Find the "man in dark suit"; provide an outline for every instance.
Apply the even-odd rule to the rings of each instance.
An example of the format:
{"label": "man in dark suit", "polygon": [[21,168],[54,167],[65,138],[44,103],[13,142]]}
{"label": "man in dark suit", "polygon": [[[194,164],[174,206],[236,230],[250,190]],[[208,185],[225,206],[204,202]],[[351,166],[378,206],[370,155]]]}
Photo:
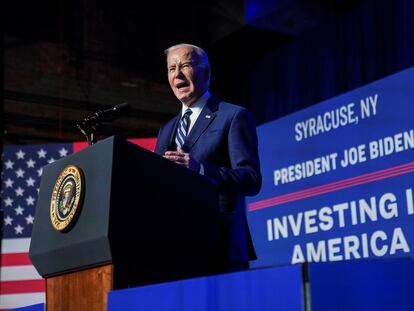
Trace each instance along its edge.
{"label": "man in dark suit", "polygon": [[219,191],[219,204],[225,232],[223,270],[228,271],[234,271],[248,268],[248,261],[256,258],[246,219],[245,212],[244,195],[257,195],[261,186],[261,177],[258,153],[258,144],[255,123],[250,112],[244,108],[220,100],[209,93],[210,75],[210,66],[208,57],[204,50],[196,46],[188,44],[180,44],[171,47],[165,51],[167,60],[168,80],[175,95],[182,104],[182,108],[179,114],[162,127],[159,133],[155,152],[174,162],[197,172],[209,178],[217,184]]}

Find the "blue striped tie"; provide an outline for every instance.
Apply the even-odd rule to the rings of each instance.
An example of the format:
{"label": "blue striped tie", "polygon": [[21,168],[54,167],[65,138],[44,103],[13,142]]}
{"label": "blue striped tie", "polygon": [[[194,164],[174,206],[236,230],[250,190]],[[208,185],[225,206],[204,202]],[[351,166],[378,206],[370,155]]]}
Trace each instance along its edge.
{"label": "blue striped tie", "polygon": [[177,129],[177,133],[176,135],[175,142],[177,146],[177,149],[182,147],[184,144],[185,139],[187,135],[188,130],[190,121],[189,118],[192,113],[191,109],[187,108],[185,112],[180,121],[179,125]]}

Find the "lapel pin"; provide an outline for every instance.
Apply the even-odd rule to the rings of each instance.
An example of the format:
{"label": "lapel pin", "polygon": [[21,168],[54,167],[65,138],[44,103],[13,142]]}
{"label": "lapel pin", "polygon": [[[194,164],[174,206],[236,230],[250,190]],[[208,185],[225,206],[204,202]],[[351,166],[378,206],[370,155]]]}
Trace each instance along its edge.
{"label": "lapel pin", "polygon": [[211,115],[206,115],[205,118],[210,119],[211,117]]}

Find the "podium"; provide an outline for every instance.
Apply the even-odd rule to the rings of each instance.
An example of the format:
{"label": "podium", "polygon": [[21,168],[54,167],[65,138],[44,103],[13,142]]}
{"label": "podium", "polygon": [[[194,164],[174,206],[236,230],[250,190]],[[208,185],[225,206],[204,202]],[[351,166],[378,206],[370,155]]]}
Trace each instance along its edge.
{"label": "podium", "polygon": [[[36,217],[33,229],[29,255],[39,274],[46,278],[46,304],[48,310],[106,310],[107,293],[111,290],[219,273],[223,246],[223,241],[216,186],[204,177],[133,144],[118,136],[112,136],[90,147],[44,167],[36,210]],[[69,165],[74,165],[82,172],[84,187],[78,207],[78,216],[72,219],[72,225],[61,232],[52,226],[51,201],[59,175]]]}

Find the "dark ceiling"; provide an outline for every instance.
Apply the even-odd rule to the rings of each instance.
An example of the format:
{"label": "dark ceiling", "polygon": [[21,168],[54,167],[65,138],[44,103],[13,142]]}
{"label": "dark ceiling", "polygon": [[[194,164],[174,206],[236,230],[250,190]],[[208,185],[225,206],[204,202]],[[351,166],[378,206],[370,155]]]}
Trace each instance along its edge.
{"label": "dark ceiling", "polygon": [[[214,77],[212,87],[231,98],[232,94],[237,93],[237,85],[230,82],[235,74],[246,75],[245,69],[264,54],[278,46],[284,44],[306,32],[322,25],[326,22],[335,18],[360,2],[355,0],[339,0],[335,1],[321,0],[310,1],[302,0],[247,0],[173,1],[91,0],[53,0],[31,1],[16,0],[5,3],[5,33],[4,44],[6,52],[11,53],[44,42],[65,46],[69,52],[69,63],[82,71],[86,62],[91,61],[114,65],[129,73],[138,74],[143,79],[157,83],[166,84],[165,69],[163,50],[169,46],[181,42],[187,42],[202,46],[206,49],[210,56]],[[153,117],[153,129],[144,131],[137,128],[136,133],[144,135],[155,135],[159,124],[171,116],[171,109],[159,112],[161,117],[157,118],[143,108],[138,106],[134,107],[150,123]],[[36,141],[36,135],[32,135],[26,142]],[[66,105],[71,105],[68,99],[62,98]],[[5,87],[7,95],[8,82],[6,75]],[[60,140],[52,135],[47,140]],[[137,124],[142,124],[137,115]],[[87,109],[95,109],[92,104]]]}
{"label": "dark ceiling", "polygon": [[[180,42],[190,42],[199,45],[216,54],[237,51],[240,58],[246,55],[255,56],[308,30],[317,27],[326,21],[335,17],[361,1],[353,0],[338,0],[334,1],[322,0],[307,1],[303,0],[281,0],[277,1],[263,0],[206,0],[202,1],[184,0],[179,1],[87,0],[58,1],[54,0],[30,1],[17,0],[7,2],[5,18],[6,49],[41,41],[67,44],[72,49],[74,62],[82,63],[82,58],[98,58],[105,61],[117,62],[151,77],[164,79],[164,70],[161,78],[158,73],[164,62],[162,51],[170,45]],[[84,38],[89,35],[95,35],[101,41],[103,49],[99,51],[86,47]],[[255,6],[262,8],[261,12]],[[89,34],[84,31],[89,28]]]}

